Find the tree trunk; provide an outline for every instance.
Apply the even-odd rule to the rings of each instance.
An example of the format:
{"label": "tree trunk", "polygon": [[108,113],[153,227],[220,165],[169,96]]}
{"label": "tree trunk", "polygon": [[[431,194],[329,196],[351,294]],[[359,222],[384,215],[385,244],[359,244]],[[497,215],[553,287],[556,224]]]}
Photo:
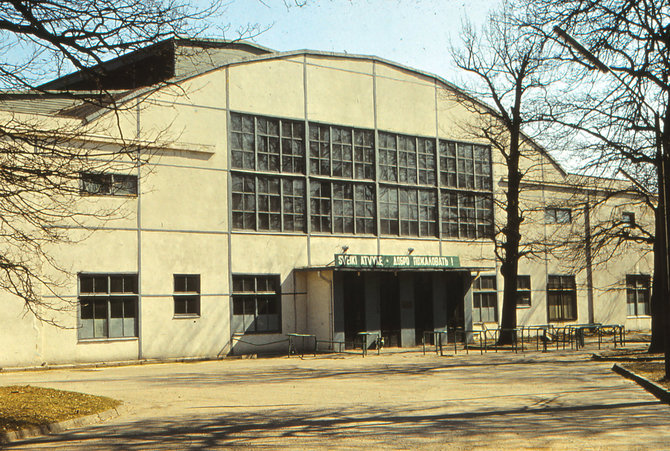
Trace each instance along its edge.
{"label": "tree trunk", "polygon": [[[666,273],[663,249],[665,245],[665,239],[663,231],[663,221],[664,207],[661,199],[659,199],[659,203],[655,211],[655,238],[653,247],[654,253],[654,269],[651,300],[650,299],[651,317],[651,342],[648,351],[656,353],[663,352],[665,348],[664,344],[667,316],[666,301],[665,275]],[[663,185],[659,185],[659,192]]]}

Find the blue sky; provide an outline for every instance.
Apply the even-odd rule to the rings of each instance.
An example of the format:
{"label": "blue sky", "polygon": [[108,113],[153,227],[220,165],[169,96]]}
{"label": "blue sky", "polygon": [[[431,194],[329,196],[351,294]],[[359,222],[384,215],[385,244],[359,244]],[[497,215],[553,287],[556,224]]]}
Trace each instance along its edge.
{"label": "blue sky", "polygon": [[[235,38],[239,30],[251,24],[267,30],[252,39],[256,43],[281,51],[288,50],[306,49],[374,55],[439,75],[457,84],[462,76],[453,66],[449,52],[450,42],[457,43],[462,20],[467,16],[476,24],[483,23],[489,9],[497,4],[497,0],[307,0],[305,6],[287,8],[283,0],[231,0],[226,7],[225,14],[213,20],[218,26],[229,25],[225,33],[225,38]],[[211,29],[209,37],[220,37],[224,32]]]}

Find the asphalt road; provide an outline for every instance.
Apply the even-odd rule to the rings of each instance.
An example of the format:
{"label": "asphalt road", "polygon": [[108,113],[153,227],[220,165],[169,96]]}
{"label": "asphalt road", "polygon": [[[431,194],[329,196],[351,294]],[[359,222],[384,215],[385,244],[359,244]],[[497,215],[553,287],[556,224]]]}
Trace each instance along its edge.
{"label": "asphalt road", "polygon": [[6,449],[205,449],[254,446],[300,448],[475,448],[556,448],[560,449],[637,448],[664,449],[670,446],[670,408],[632,382],[612,372],[611,364],[590,361],[586,353],[563,352],[515,354],[511,353],[441,357],[414,352],[366,356],[299,357],[144,365],[120,367],[0,373],[0,385],[28,384],[109,396],[124,401],[120,416],[104,423],[10,444]]}

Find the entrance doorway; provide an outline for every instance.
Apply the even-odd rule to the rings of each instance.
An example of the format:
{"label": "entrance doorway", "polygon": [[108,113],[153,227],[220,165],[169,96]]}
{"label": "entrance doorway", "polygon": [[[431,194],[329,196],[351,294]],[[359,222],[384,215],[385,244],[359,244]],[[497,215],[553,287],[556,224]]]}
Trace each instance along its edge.
{"label": "entrance doorway", "polygon": [[381,334],[384,340],[384,345],[390,347],[397,347],[401,345],[400,341],[401,329],[401,315],[399,299],[399,290],[398,277],[392,273],[380,273],[380,317]]}
{"label": "entrance doorway", "polygon": [[358,332],[365,331],[365,278],[360,273],[350,272],[344,272],[341,281],[343,285],[345,347],[350,348],[354,348],[354,340],[356,339]]}

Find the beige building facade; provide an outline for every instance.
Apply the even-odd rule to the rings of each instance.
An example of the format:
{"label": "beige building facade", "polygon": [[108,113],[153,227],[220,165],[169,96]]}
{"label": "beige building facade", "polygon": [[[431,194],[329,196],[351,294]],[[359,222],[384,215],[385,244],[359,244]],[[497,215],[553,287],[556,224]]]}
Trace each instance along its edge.
{"label": "beige building facade", "polygon": [[[22,300],[4,294],[0,330],[4,344],[0,367],[126,360],[202,357],[285,351],[287,333],[314,334],[321,349],[353,345],[363,331],[380,333],[387,346],[415,346],[426,331],[496,327],[500,320],[503,284],[493,238],[502,221],[506,171],[501,154],[470,131],[478,117],[471,106],[482,107],[441,78],[374,57],[302,51],[278,53],[252,44],[209,41],[168,41],[109,63],[107,80],[121,108],[83,107],[57,92],[91,89],[77,73],[44,85],[54,97],[3,96],[0,113],[83,129],[84,141],[108,149],[134,143],[145,164],[123,159],[100,171],[82,172],[77,203],[83,209],[107,208],[114,213],[86,224],[62,224],[74,238],[72,243],[54,245],[50,252],[67,272],[57,292],[44,298],[67,308],[44,312],[62,327],[55,327],[26,312]],[[654,224],[649,209],[622,181],[568,175],[544,150],[529,142],[523,162],[527,174],[521,196],[525,219],[522,233],[528,254],[521,262],[517,316],[520,325],[621,324],[631,329],[649,329],[649,296],[653,259],[649,245],[592,241],[598,229]]]}

